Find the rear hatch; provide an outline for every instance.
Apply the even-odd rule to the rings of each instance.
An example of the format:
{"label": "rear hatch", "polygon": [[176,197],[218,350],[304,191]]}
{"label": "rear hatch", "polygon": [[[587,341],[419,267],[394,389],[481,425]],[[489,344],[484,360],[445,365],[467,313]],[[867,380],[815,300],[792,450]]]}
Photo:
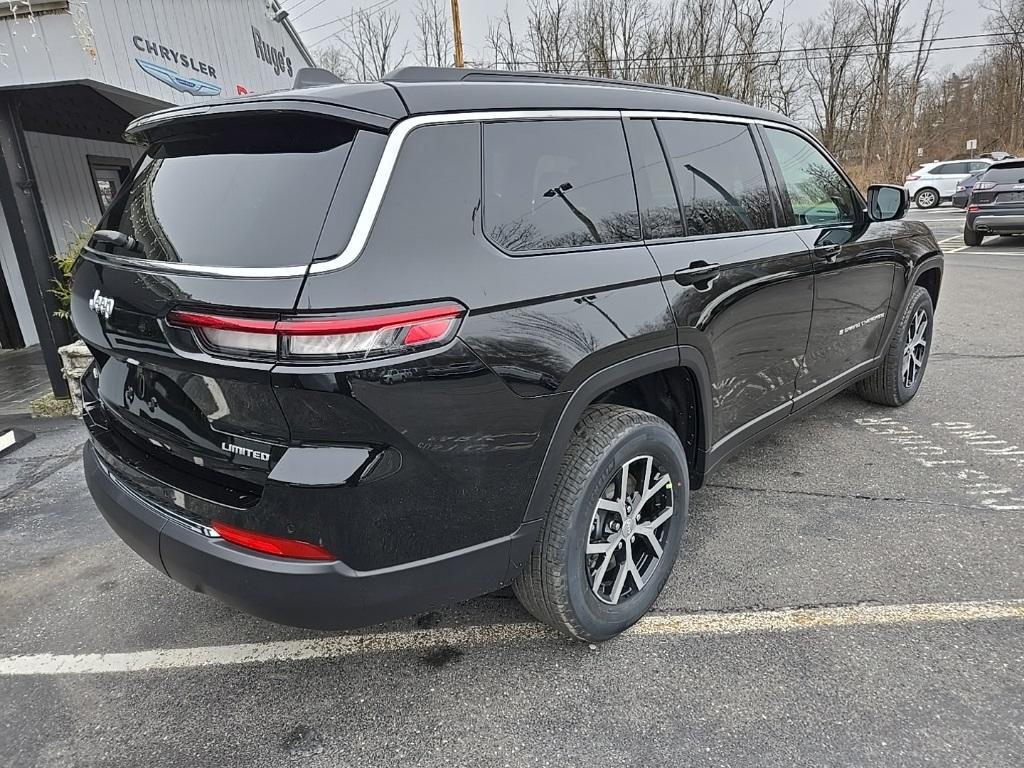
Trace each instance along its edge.
{"label": "rear hatch", "polygon": [[75,327],[97,359],[86,383],[90,424],[105,459],[170,482],[185,493],[240,507],[256,503],[272,466],[288,442],[289,430],[271,383],[272,359],[226,360],[212,354],[191,331],[168,324],[168,313],[188,311],[273,319],[293,309],[309,265],[323,253],[330,255],[344,245],[365,196],[385,139],[381,128],[303,112],[243,112],[166,123],[101,222],[74,272],[71,307]]}
{"label": "rear hatch", "polygon": [[1004,210],[1016,213],[1024,210],[1024,161],[1015,161],[1010,163],[1004,162],[993,166],[984,173],[974,187],[971,200],[971,204],[990,206],[986,213]]}

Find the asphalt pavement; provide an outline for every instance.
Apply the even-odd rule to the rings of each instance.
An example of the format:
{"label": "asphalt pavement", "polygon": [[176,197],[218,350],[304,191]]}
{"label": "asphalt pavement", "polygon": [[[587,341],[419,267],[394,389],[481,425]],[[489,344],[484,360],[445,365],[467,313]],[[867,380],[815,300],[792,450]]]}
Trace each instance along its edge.
{"label": "asphalt pavement", "polygon": [[948,256],[932,355],[920,394],[902,410],[884,409],[845,393],[732,457],[693,498],[690,523],[679,561],[653,615],[633,632],[593,648],[538,628],[505,592],[400,622],[352,633],[324,633],[280,627],[241,614],[164,578],[118,541],[95,510],[83,483],[80,455],[84,429],[72,420],[34,421],[37,439],[0,461],[0,763],[5,766],[546,766],[1018,766],[1024,763],[1024,531],[1024,347],[1024,239],[994,239],[977,249],[962,246],[963,213],[947,206],[909,214],[930,223]]}

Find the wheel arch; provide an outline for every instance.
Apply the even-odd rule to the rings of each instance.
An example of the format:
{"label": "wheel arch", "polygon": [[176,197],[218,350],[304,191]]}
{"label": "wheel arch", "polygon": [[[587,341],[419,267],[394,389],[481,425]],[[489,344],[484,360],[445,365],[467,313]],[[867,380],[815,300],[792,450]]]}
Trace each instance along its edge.
{"label": "wheel arch", "polygon": [[924,287],[928,292],[932,301],[933,308],[937,308],[942,278],[942,269],[939,263],[930,261],[925,263],[915,277],[913,285]]}
{"label": "wheel arch", "polygon": [[577,387],[556,417],[542,465],[527,506],[526,521],[543,517],[557,478],[560,462],[575,427],[586,408],[595,403],[606,402],[632,406],[665,418],[665,408],[652,407],[663,393],[658,391],[655,382],[661,377],[667,388],[667,393],[684,413],[684,419],[676,418],[677,414],[671,412],[669,422],[678,432],[681,421],[685,426],[681,438],[688,451],[687,458],[690,465],[691,488],[697,489],[703,481],[708,432],[711,422],[711,381],[707,363],[700,351],[693,347],[683,346],[652,351],[613,364],[593,374]]}

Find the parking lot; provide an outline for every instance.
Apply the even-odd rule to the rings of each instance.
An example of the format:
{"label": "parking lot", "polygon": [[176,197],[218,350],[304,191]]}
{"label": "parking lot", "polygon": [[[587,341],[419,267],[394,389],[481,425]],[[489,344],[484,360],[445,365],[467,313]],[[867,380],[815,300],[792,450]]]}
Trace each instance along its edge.
{"label": "parking lot", "polygon": [[322,633],[275,626],[243,615],[174,584],[135,555],[105,526],[84,488],[80,457],[84,428],[69,419],[30,422],[38,439],[0,461],[0,757],[3,766],[116,766],[757,765],[1021,765],[1024,754],[1024,401],[1019,392],[1024,376],[1024,239],[993,238],[977,249],[962,245],[963,212],[947,206],[909,214],[930,224],[948,256],[933,350],[921,393],[904,409],[890,410],[844,394],[733,457],[692,500],[690,523],[679,562],[653,614],[628,634],[595,648],[564,639],[535,624],[505,592],[390,625],[352,633]]}

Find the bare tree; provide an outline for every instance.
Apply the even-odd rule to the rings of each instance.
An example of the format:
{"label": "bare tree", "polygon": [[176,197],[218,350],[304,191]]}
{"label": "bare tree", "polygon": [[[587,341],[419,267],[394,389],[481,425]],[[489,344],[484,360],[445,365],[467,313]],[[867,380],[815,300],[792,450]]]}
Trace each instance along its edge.
{"label": "bare tree", "polygon": [[395,41],[399,30],[399,15],[397,11],[382,11],[370,12],[359,10],[352,13],[350,26],[344,33],[336,36],[344,51],[347,64],[353,75],[358,81],[369,81],[378,80],[386,74],[402,64],[408,53],[408,45],[399,48]]}
{"label": "bare tree", "polygon": [[317,51],[314,58],[318,67],[325,69],[333,73],[343,80],[349,79],[350,75],[347,57],[344,51],[337,47],[337,46],[321,46]]}
{"label": "bare tree", "polygon": [[861,116],[865,100],[865,74],[858,48],[867,40],[864,17],[854,0],[830,0],[829,5],[818,18],[805,23],[800,27],[800,45],[803,51],[803,67],[808,79],[808,102],[819,137],[829,150],[842,156],[848,151],[852,133]]}
{"label": "bare tree", "polygon": [[517,71],[523,67],[523,55],[522,44],[516,35],[508,6],[506,3],[503,14],[497,21],[489,21],[486,40],[493,57],[494,66],[513,71]]}
{"label": "bare tree", "polygon": [[453,60],[453,43],[449,4],[444,0],[419,0],[415,10],[415,18],[417,29],[417,55],[419,62],[426,66],[450,66]]}

